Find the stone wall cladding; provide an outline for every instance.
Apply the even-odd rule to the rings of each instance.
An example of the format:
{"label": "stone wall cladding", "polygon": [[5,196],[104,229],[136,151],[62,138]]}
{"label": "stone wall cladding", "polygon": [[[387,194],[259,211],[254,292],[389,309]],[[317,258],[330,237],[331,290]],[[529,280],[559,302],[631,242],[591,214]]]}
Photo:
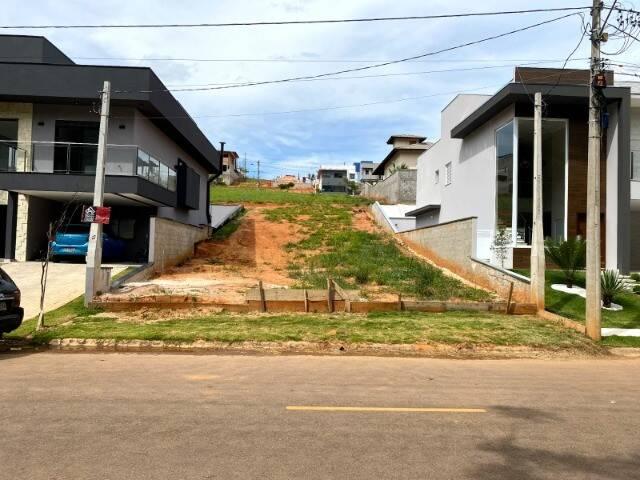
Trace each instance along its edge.
{"label": "stone wall cladding", "polygon": [[155,217],[150,218],[150,231],[149,262],[153,264],[154,271],[160,272],[169,267],[180,263],[193,256],[195,244],[208,238],[208,228],[189,225],[163,218]]}
{"label": "stone wall cladding", "polygon": [[530,299],[530,284],[527,278],[475,259],[477,233],[476,228],[477,219],[473,217],[414,230],[398,234],[402,240],[419,253],[428,258],[438,265],[449,270],[478,285],[494,291],[502,298],[507,298],[513,283],[513,301],[528,303]]}
{"label": "stone wall cladding", "polygon": [[399,170],[385,179],[378,182],[374,185],[367,186],[363,191],[363,194],[368,197],[379,201],[383,203],[394,204],[416,204],[416,192],[417,170]]}

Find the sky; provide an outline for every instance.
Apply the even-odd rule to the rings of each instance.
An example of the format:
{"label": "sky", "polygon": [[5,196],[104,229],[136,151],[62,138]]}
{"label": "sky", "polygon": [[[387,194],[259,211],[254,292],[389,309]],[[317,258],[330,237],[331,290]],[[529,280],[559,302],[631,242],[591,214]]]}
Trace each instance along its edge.
{"label": "sky", "polygon": [[[514,65],[551,66],[560,67],[579,42],[583,23],[577,15],[551,24],[495,40],[414,61],[342,75],[328,79],[215,90],[173,92],[215,146],[225,140],[227,149],[237,151],[254,177],[259,160],[262,177],[271,178],[283,174],[307,175],[323,164],[348,164],[365,160],[382,161],[389,149],[385,142],[391,134],[419,134],[433,141],[440,136],[440,111],[459,93],[493,93],[512,79]],[[150,66],[169,88],[269,80],[332,72],[430,52],[491,36],[560,16],[562,11],[518,15],[449,19],[340,24],[174,29],[98,29],[4,30],[0,33],[44,35],[77,63]],[[421,15],[578,6],[589,3],[585,0],[568,3],[555,0],[522,1],[412,0],[182,0],[104,0],[100,2],[73,0],[3,0],[1,25],[70,24],[187,23],[323,19]],[[588,67],[589,43],[585,38],[567,66],[578,68]],[[624,54],[613,58],[638,63],[640,46],[634,46]]]}

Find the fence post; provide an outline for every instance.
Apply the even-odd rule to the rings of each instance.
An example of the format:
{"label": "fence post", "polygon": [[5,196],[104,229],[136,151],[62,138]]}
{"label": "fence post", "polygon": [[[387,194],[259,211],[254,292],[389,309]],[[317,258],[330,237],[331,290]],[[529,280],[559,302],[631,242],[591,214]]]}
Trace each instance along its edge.
{"label": "fence post", "polygon": [[514,283],[512,282],[511,282],[508,296],[507,307],[507,314],[511,314],[511,307],[513,291],[514,287]]}
{"label": "fence post", "polygon": [[266,312],[266,304],[265,293],[263,288],[263,284],[262,280],[259,280],[258,289],[259,287],[260,303],[260,311],[262,312]]}
{"label": "fence post", "polygon": [[403,309],[402,295],[398,294],[398,310],[400,311],[404,310]]}
{"label": "fence post", "polygon": [[309,302],[308,293],[307,289],[304,289],[304,309],[305,313],[308,313],[309,311]]}
{"label": "fence post", "polygon": [[332,280],[329,278],[327,278],[327,298],[328,312],[333,314],[334,310],[334,300]]}
{"label": "fence post", "polygon": [[345,305],[345,312],[347,313],[351,313],[351,301],[346,291],[336,282],[332,280],[331,281],[332,285],[335,291],[337,291],[339,295],[343,298]]}

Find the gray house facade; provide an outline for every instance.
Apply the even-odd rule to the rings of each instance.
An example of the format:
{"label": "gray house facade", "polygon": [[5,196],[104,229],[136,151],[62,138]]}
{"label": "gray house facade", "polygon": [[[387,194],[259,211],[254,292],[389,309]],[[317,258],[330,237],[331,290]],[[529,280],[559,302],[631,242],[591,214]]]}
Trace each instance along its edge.
{"label": "gray house facade", "polygon": [[79,222],[80,206],[92,204],[98,137],[100,93],[104,80],[111,81],[112,96],[107,143],[105,205],[113,207],[109,232],[127,242],[127,259],[141,261],[154,249],[149,246],[162,233],[153,231],[155,225],[170,223],[173,232],[183,230],[186,238],[205,238],[208,230],[208,178],[221,172],[219,153],[179,103],[150,68],[77,65],[43,37],[17,36],[0,36],[0,104],[0,192],[0,257],[19,260],[38,259],[47,245],[46,232],[49,224],[59,218],[63,210],[69,212],[71,223]]}

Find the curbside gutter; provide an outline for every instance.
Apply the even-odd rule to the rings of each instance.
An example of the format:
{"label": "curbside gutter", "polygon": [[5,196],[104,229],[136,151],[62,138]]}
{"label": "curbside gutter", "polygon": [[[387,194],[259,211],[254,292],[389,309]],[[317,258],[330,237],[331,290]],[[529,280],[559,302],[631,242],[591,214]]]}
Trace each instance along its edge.
{"label": "curbside gutter", "polygon": [[148,353],[228,354],[245,355],[318,355],[341,356],[369,356],[470,359],[530,359],[610,357],[608,349],[588,351],[576,349],[544,349],[522,346],[484,346],[429,344],[425,343],[415,344],[353,344],[326,342],[229,342],[207,341],[184,342],[162,341],[64,338],[51,340],[48,345],[49,350],[63,352]]}

